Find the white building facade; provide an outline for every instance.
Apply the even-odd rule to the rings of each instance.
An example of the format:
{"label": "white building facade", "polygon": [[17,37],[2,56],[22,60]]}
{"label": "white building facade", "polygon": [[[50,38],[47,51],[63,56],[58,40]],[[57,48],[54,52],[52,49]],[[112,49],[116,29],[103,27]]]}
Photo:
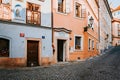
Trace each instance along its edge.
{"label": "white building facade", "polygon": [[0,65],[3,66],[9,65],[26,66],[33,66],[44,65],[46,61],[47,59],[49,63],[52,58],[52,37],[51,18],[51,0],[44,0],[46,1],[40,0],[7,0],[9,1],[4,0],[0,0],[1,3],[0,8],[0,45]]}

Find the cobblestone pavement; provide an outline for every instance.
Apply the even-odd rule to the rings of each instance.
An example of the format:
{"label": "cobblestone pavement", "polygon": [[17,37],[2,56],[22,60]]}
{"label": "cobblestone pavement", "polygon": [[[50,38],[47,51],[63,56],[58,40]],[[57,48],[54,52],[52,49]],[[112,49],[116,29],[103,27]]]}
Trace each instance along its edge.
{"label": "cobblestone pavement", "polygon": [[11,68],[13,69],[8,68],[6,69],[0,68],[0,80],[120,80],[120,47],[115,47],[107,52],[106,54],[96,57],[92,59],[90,59],[83,61],[65,63],[61,63],[44,68],[46,67],[42,67],[40,66],[38,67],[33,67],[17,68]]}

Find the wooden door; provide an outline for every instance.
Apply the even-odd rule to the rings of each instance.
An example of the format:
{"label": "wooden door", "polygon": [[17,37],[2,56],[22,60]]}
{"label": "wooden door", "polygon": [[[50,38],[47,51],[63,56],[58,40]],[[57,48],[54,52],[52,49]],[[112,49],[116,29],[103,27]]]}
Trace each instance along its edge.
{"label": "wooden door", "polygon": [[27,43],[27,66],[38,66],[39,65],[38,60],[38,53],[39,41],[34,41],[28,40]]}

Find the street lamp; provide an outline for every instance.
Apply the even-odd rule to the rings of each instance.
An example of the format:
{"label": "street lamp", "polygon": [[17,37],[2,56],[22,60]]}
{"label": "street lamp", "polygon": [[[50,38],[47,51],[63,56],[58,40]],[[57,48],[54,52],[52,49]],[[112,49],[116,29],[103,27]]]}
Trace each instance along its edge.
{"label": "street lamp", "polygon": [[92,27],[94,20],[92,16],[91,16],[89,20],[90,24],[88,24],[88,27]]}
{"label": "street lamp", "polygon": [[[84,32],[86,32],[88,28],[93,27],[92,26],[94,22],[94,20],[92,16],[89,18],[89,22],[88,26],[84,27]],[[92,28],[92,29],[93,29],[94,28]]]}

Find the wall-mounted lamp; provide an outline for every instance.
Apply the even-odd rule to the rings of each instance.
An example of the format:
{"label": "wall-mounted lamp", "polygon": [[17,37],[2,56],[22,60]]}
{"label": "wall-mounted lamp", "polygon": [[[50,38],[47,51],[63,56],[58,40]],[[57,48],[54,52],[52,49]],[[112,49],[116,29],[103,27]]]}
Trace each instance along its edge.
{"label": "wall-mounted lamp", "polygon": [[92,26],[94,22],[94,20],[92,16],[91,16],[89,20],[90,24],[88,24],[89,27],[93,27]]}
{"label": "wall-mounted lamp", "polygon": [[86,32],[88,28],[92,27],[92,26],[94,22],[94,20],[92,16],[89,18],[89,22],[88,26],[84,27],[84,32]]}

